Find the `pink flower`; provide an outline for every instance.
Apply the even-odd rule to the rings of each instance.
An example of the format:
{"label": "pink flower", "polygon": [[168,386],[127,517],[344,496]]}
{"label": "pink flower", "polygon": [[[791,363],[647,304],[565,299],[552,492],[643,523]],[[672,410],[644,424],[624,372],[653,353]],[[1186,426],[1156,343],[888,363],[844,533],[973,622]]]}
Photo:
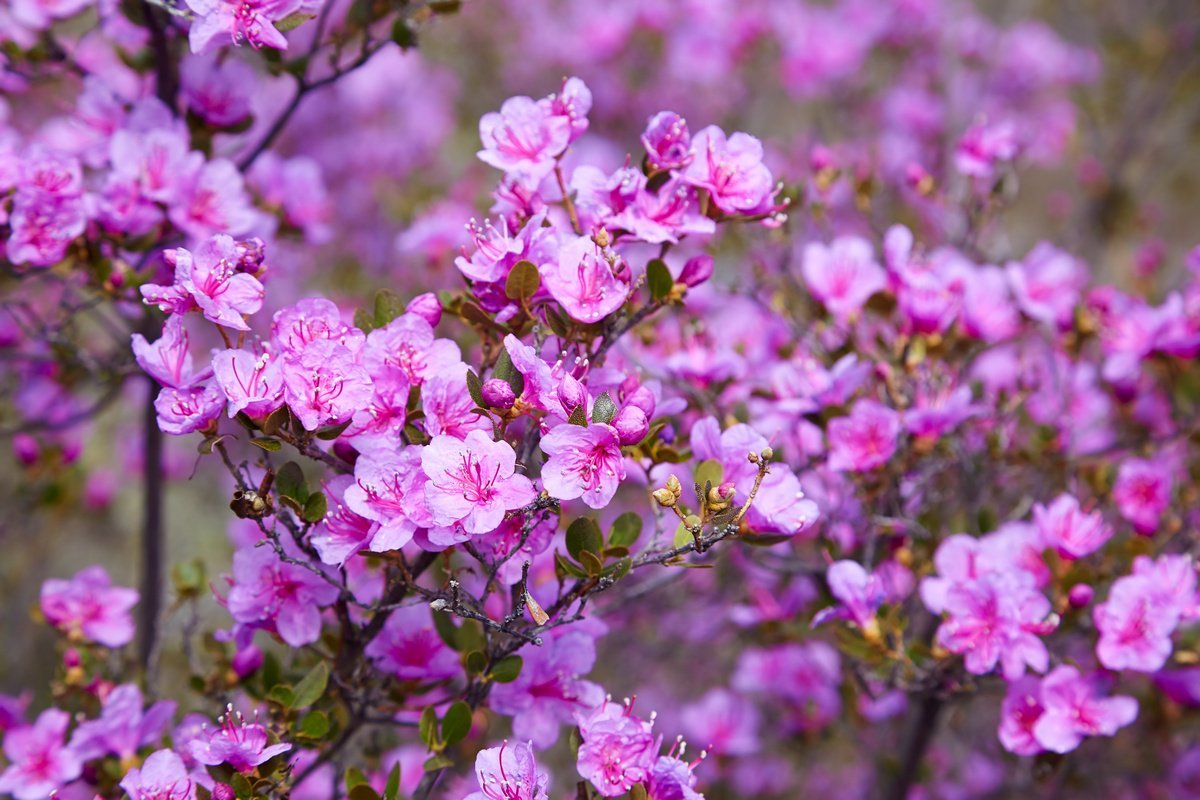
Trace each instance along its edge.
{"label": "pink flower", "polygon": [[589,237],[577,237],[559,249],[556,261],[540,265],[539,271],[546,288],[572,319],[587,323],[598,322],[621,307],[629,295],[628,281],[617,277],[613,268]]}
{"label": "pink flower", "polygon": [[198,374],[193,371],[193,362],[189,347],[189,336],[183,325],[182,316],[173,315],[167,319],[160,337],[151,344],[139,333],[132,334],[131,347],[138,365],[163,386],[180,389],[187,388],[207,379],[212,373],[207,369]]}
{"label": "pink flower", "polygon": [[596,510],[607,506],[626,474],[619,436],[612,426],[600,423],[590,423],[586,427],[567,423],[558,425],[541,439],[541,448],[550,457],[542,467],[542,481],[547,492],[556,499],[567,500],[582,497],[585,504]]}
{"label": "pink flower", "polygon": [[199,247],[194,254],[182,247],[165,253],[167,261],[175,267],[175,283],[171,286],[150,284],[142,287],[142,294],[148,303],[156,304],[169,313],[183,313],[193,303],[200,308],[206,318],[219,325],[241,331],[250,330],[242,316],[256,313],[262,306],[264,291],[262,284],[253,276],[237,270],[241,255],[232,236],[222,234],[212,237]]}
{"label": "pink flower", "polygon": [[1097,606],[1094,611],[1094,621],[1100,635],[1096,648],[1097,658],[1105,668],[1115,670],[1127,669],[1152,673],[1162,669],[1173,649],[1171,637],[1179,621],[1179,609],[1165,601],[1157,587],[1149,578],[1133,575],[1123,577],[1114,582],[1106,602]]}
{"label": "pink flower", "polygon": [[511,745],[506,741],[499,747],[483,749],[476,757],[475,770],[480,791],[469,795],[463,800],[550,800],[547,793],[548,777],[536,764],[530,743]]}
{"label": "pink flower", "polygon": [[885,271],[875,260],[872,245],[861,237],[837,237],[829,246],[818,243],[810,243],[805,247],[801,269],[805,280],[811,292],[838,321],[846,322],[859,312],[872,295],[886,288],[887,283]]}
{"label": "pink flower", "polygon": [[186,0],[187,4],[197,16],[189,32],[190,49],[194,53],[201,53],[220,45],[219,36],[226,35],[232,44],[239,45],[245,42],[256,48],[265,46],[281,50],[287,49],[287,41],[272,23],[281,21],[298,10],[302,5],[300,0]]}
{"label": "pink flower", "polygon": [[681,725],[691,739],[705,742],[707,748],[728,756],[752,756],[760,751],[761,743],[758,731],[760,718],[757,707],[746,699],[724,688],[713,688],[697,700],[685,706],[680,713]]}
{"label": "pink flower", "polygon": [[1020,325],[1020,318],[1009,289],[1009,284],[1004,271],[995,266],[982,266],[966,273],[962,302],[961,319],[964,331],[969,335],[987,342],[997,342],[1016,335]]}
{"label": "pink flower", "polygon": [[446,369],[426,380],[421,392],[422,410],[424,414],[426,433],[431,436],[443,434],[462,439],[472,430],[490,432],[492,428],[490,420],[486,417],[472,412],[476,405],[465,389],[467,366],[460,362]]}
{"label": "pink flower", "polygon": [[1080,298],[1080,291],[1087,279],[1086,268],[1077,258],[1043,241],[1032,249],[1021,262],[1010,262],[1006,268],[1010,287],[1019,307],[1028,317],[1048,325],[1054,325],[1063,331],[1071,326],[1075,306]]}
{"label": "pink flower", "polygon": [[988,178],[995,174],[996,166],[1010,161],[1017,155],[1018,145],[1015,125],[1010,121],[1006,120],[993,124],[979,123],[972,126],[964,135],[956,147],[954,160],[956,169],[962,174],[972,177]]}
{"label": "pink flower", "polygon": [[751,649],[743,653],[734,672],[733,688],[740,692],[764,695],[782,700],[792,715],[790,727],[803,731],[816,731],[825,728],[841,713],[842,703],[839,688],[841,681],[841,660],[836,650],[825,642],[812,640],[804,643],[791,643],[764,649]]}
{"label": "pink flower", "polygon": [[[362,331],[343,322],[338,307],[332,302],[324,298],[307,298],[276,312],[273,318],[271,338],[282,354],[300,355],[308,344],[320,340],[330,340],[345,347],[356,356],[364,351],[365,336]],[[373,363],[366,363],[367,368],[373,368]],[[432,330],[428,337],[432,341]]]}
{"label": "pink flower", "polygon": [[683,180],[699,188],[707,190],[714,205],[726,214],[755,214],[769,207],[773,192],[773,179],[770,171],[763,162],[763,149],[760,141],[749,134],[738,132],[729,137],[717,126],[708,126],[692,137],[691,146],[694,158],[682,172]]}
{"label": "pink flower", "polygon": [[493,441],[488,433],[474,429],[462,441],[446,435],[435,436],[421,454],[422,467],[428,479],[425,488],[425,496],[435,524],[444,526],[459,523],[468,534],[488,533],[498,527],[507,512],[531,503],[537,494],[527,476],[515,474],[515,453],[509,443]]}
{"label": "pink flower", "polygon": [[3,739],[3,751],[10,765],[0,775],[0,793],[8,793],[18,800],[42,800],[54,794],[80,775],[82,768],[81,759],[63,742],[71,717],[65,712],[55,708],[44,710],[33,725],[8,730]]}
{"label": "pink flower", "polygon": [[247,774],[274,756],[292,749],[292,745],[285,743],[269,744],[268,730],[256,721],[252,723],[248,722],[229,705],[226,714],[217,719],[220,725],[206,736],[190,742],[190,755],[201,764],[208,766],[227,764],[240,773]]}
{"label": "pink flower", "polygon": [[217,388],[210,383],[182,388],[164,387],[155,400],[159,429],[170,435],[186,435],[206,428],[219,417],[225,405],[225,398]]}
{"label": "pink flower", "polygon": [[602,797],[617,797],[627,792],[636,784],[646,782],[656,761],[660,740],[655,738],[650,725],[633,714],[631,707],[607,701],[590,713],[577,715],[582,742],[577,753],[577,768],[580,776],[591,782]]}
{"label": "pink flower", "polygon": [[1042,748],[1058,753],[1066,753],[1074,750],[1086,736],[1113,736],[1119,729],[1132,723],[1138,716],[1138,702],[1130,697],[1121,696],[1105,698],[1099,697],[1095,686],[1081,676],[1076,668],[1069,666],[1059,666],[1048,674],[1041,683],[1041,698],[1045,709],[1033,727],[1034,736]]}
{"label": "pink flower", "polygon": [[435,337],[432,324],[416,313],[405,313],[384,327],[373,331],[367,336],[361,362],[371,375],[392,374],[413,386],[420,386],[428,379],[459,367],[462,361],[460,348],[452,340]]}
{"label": "pink flower", "polygon": [[212,364],[215,382],[228,401],[227,413],[231,418],[243,411],[252,418],[262,419],[283,405],[283,377],[281,360],[263,348],[258,353],[242,349],[223,350],[214,355]]}
{"label": "pink flower", "polygon": [[373,399],[373,386],[366,370],[358,363],[350,349],[329,339],[310,342],[298,355],[292,354],[285,355],[283,366],[285,398],[290,409],[305,428],[311,431],[328,424],[338,424],[350,418]]}
{"label": "pink flower", "polygon": [[660,244],[666,242],[675,243],[688,234],[709,235],[716,231],[715,221],[701,215],[696,191],[686,183],[672,179],[653,192],[645,189],[638,190],[631,204],[611,218],[611,224],[627,231],[635,238],[647,243]]}
{"label": "pink flower", "polygon": [[[346,475],[337,475],[325,482],[323,488],[327,498],[328,509],[325,516],[308,537],[322,563],[341,567],[354,554],[364,549],[370,549],[376,534],[380,529],[379,523],[359,514],[352,508],[347,495],[357,488],[353,477]],[[356,469],[363,460],[361,456],[356,463]],[[398,532],[394,528],[390,534],[394,535]]]}
{"label": "pink flower", "polygon": [[873,400],[861,399],[855,403],[849,416],[839,417],[830,421],[828,427],[829,452],[828,463],[830,468],[839,471],[866,472],[882,466],[894,455],[901,430],[901,420],[897,412]]}
{"label": "pink flower", "polygon": [[234,235],[249,234],[261,218],[261,213],[255,210],[246,189],[242,174],[232,162],[222,157],[206,163],[180,183],[178,191],[171,195],[168,216],[171,222],[195,239],[226,233]]}
{"label": "pink flower", "polygon": [[1057,625],[1055,618],[1048,619],[1051,609],[1049,601],[1033,587],[1027,574],[1016,572],[987,574],[974,581],[954,584],[945,596],[945,611],[950,615],[938,630],[937,641],[950,652],[962,654],[968,672],[979,675],[990,673],[999,661],[1006,679],[1015,680],[1023,675],[1027,666],[1039,672],[1048,668],[1049,658],[1047,650],[1037,635],[1048,633]]}
{"label": "pink flower", "polygon": [[71,637],[96,642],[110,648],[120,647],[132,640],[135,628],[129,611],[139,600],[138,592],[129,588],[111,586],[110,578],[101,566],[92,566],[81,571],[69,580],[51,579],[44,583],[41,590],[41,609],[48,622]]}
{"label": "pink flower", "polygon": [[205,121],[217,127],[235,126],[251,115],[250,94],[257,76],[252,68],[242,60],[234,58],[221,59],[213,56],[192,56],[183,61],[180,72],[182,94],[189,110]]}
{"label": "pink flower", "polygon": [[503,171],[525,186],[534,187],[553,170],[557,159],[566,148],[571,138],[572,126],[570,117],[557,114],[547,104],[539,103],[524,95],[506,99],[499,112],[485,113],[478,124],[483,147],[476,155],[484,162]]}
{"label": "pink flower", "polygon": [[274,630],[290,647],[300,647],[318,640],[321,628],[321,607],[332,604],[338,595],[338,589],[301,566],[282,562],[270,547],[250,546],[237,551],[233,556],[232,585],[226,604],[233,619],[240,623]]}
{"label": "pink flower", "polygon": [[1037,504],[1034,508],[1035,523],[1046,545],[1054,548],[1066,559],[1075,560],[1099,550],[1112,535],[1112,530],[1106,525],[1100,512],[1084,513],[1080,507],[1078,500],[1070,494],[1062,494],[1048,506]]}
{"label": "pink flower", "polygon": [[444,643],[434,628],[429,607],[423,605],[397,609],[392,612],[380,634],[367,645],[365,652],[383,670],[403,681],[435,682],[452,679],[462,673],[462,666],[457,654]]}
{"label": "pink flower", "polygon": [[1122,517],[1129,521],[1140,535],[1151,535],[1157,529],[1161,518],[1170,505],[1173,481],[1171,467],[1165,463],[1139,459],[1130,459],[1120,465],[1113,491],[1113,498]]}
{"label": "pink flower", "polygon": [[421,448],[392,446],[374,449],[360,456],[355,464],[355,480],[345,491],[345,501],[351,510],[365,518],[379,523],[379,528],[371,538],[370,549],[379,553],[399,549],[409,542],[418,527],[431,527],[432,520],[425,504],[425,474],[422,469]]}
{"label": "pink flower", "polygon": [[176,711],[176,702],[168,700],[159,701],[147,709],[143,708],[143,695],[135,684],[125,684],[115,688],[105,697],[99,718],[82,722],[75,730],[70,741],[70,747],[81,760],[90,761],[110,754],[122,759],[129,759],[135,756],[139,748],[160,739],[164,730]]}
{"label": "pink flower", "polygon": [[1001,707],[1001,718],[998,730],[998,735],[1002,745],[1006,750],[1020,756],[1030,756],[1038,754],[1042,749],[1034,734],[1034,726],[1045,711],[1041,698],[1041,680],[1033,676],[1027,676],[1009,684],[1009,688]]}
{"label": "pink flower", "polygon": [[864,631],[878,632],[878,624],[875,618],[876,612],[885,599],[883,585],[877,576],[868,573],[857,561],[842,560],[833,563],[826,572],[826,579],[831,593],[840,605],[824,609],[815,616],[812,623],[814,627],[832,618],[845,618]]}
{"label": "pink flower", "polygon": [[121,781],[120,786],[132,800],[193,800],[196,796],[196,786],[190,777],[182,759],[172,750],[159,750],[148,756],[140,768],[132,767]]}
{"label": "pink flower", "polygon": [[671,170],[686,167],[692,160],[694,156],[691,146],[691,140],[686,120],[673,112],[663,110],[650,119],[641,140],[647,154],[647,161],[652,170]]}

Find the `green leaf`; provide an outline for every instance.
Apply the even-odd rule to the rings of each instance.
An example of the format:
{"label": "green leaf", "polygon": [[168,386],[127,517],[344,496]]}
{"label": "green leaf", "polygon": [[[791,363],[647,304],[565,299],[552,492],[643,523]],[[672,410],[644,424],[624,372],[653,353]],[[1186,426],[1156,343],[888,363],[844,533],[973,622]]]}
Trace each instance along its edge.
{"label": "green leaf", "polygon": [[520,372],[516,370],[507,349],[502,349],[493,370],[494,376],[507,382],[513,390],[515,395],[519,397],[522,393],[524,388],[524,379]]}
{"label": "green leaf", "polygon": [[297,11],[280,20],[273,23],[275,28],[282,33],[286,33],[299,27],[306,22],[314,18],[315,15]]}
{"label": "green leaf", "polygon": [[386,289],[381,289],[375,294],[374,303],[374,321],[377,328],[385,327],[398,317],[404,313],[404,302],[396,293]]}
{"label": "green leaf", "polygon": [[561,338],[568,338],[570,330],[570,323],[567,317],[550,306],[544,307],[548,325],[553,333]]}
{"label": "green leaf", "polygon": [[282,448],[282,444],[278,439],[270,438],[253,438],[249,440],[251,444],[260,448],[268,452],[279,452]]}
{"label": "green leaf", "polygon": [[329,668],[325,662],[321,661],[295,686],[293,699],[290,708],[295,709],[305,708],[312,705],[323,696],[327,687],[329,676]]}
{"label": "green leaf", "polygon": [[291,706],[294,700],[294,693],[290,686],[279,684],[272,687],[268,694],[268,699],[286,708]]}
{"label": "green leaf", "polygon": [[674,281],[666,264],[661,259],[654,259],[647,264],[647,285],[651,293],[652,298],[656,301],[660,301],[667,297],[674,285]]}
{"label": "green leaf", "polygon": [[401,776],[401,765],[398,760],[390,772],[385,788],[384,795],[384,800],[398,800]]}
{"label": "green leaf", "polygon": [[347,800],[379,800],[379,794],[368,784],[360,784],[351,789],[347,794]]}
{"label": "green leaf", "polygon": [[482,674],[486,668],[487,662],[487,656],[481,651],[476,650],[467,653],[464,660],[464,664],[468,672],[473,676]]}
{"label": "green leaf", "polygon": [[[418,39],[416,33],[409,25],[406,19],[401,16],[397,18],[392,28],[391,36],[392,40],[404,50],[412,49],[417,46]],[[395,800],[393,792],[393,797],[384,796],[389,800]]]}
{"label": "green leaf", "polygon": [[580,553],[586,550],[596,553],[603,549],[603,537],[599,527],[595,520],[589,517],[580,517],[573,521],[569,526],[566,532],[566,546],[569,554],[576,560],[580,560]]}
{"label": "green leaf", "polygon": [[556,551],[555,556],[556,568],[566,575],[577,578],[584,578],[588,576],[579,566],[568,559],[560,552]]}
{"label": "green leaf", "polygon": [[623,513],[615,520],[610,532],[609,539],[610,545],[620,547],[629,547],[637,541],[643,529],[643,519],[639,514],[630,511]]}
{"label": "green leaf", "polygon": [[459,650],[458,633],[458,629],[454,624],[452,615],[447,612],[434,612],[433,617],[434,627],[442,641],[453,650]]}
{"label": "green leaf", "polygon": [[423,767],[424,771],[429,772],[438,771],[453,766],[453,761],[447,757],[442,755],[434,755],[425,761]]}
{"label": "green leaf", "polygon": [[275,481],[276,492],[281,498],[289,496],[301,504],[307,501],[309,494],[307,482],[301,467],[294,461],[289,461],[276,472]]}
{"label": "green leaf", "polygon": [[511,655],[502,659],[495,664],[490,672],[490,676],[492,680],[498,683],[510,683],[518,677],[521,671],[523,664],[523,659],[517,655]]}
{"label": "green leaf", "polygon": [[369,781],[363,772],[357,768],[353,767],[349,767],[345,770],[344,779],[346,790],[349,791],[355,787],[361,785],[369,785]]}
{"label": "green leaf", "polygon": [[644,785],[639,783],[633,786],[630,793],[630,800],[648,800],[648,794]]}
{"label": "green leaf", "polygon": [[488,648],[482,624],[474,620],[465,620],[463,624],[459,629],[457,637],[462,651],[467,652],[474,650],[484,651]]}
{"label": "green leaf", "polygon": [[600,575],[603,570],[603,563],[596,554],[589,550],[585,550],[580,553],[579,561],[585,568],[589,576],[594,577]]}
{"label": "green leaf", "polygon": [[210,455],[219,443],[226,439],[231,437],[227,435],[219,435],[206,438],[198,445],[198,452],[202,455]]}
{"label": "green leaf", "polygon": [[247,800],[251,797],[253,789],[247,778],[239,773],[235,773],[232,777],[230,784],[238,800]]}
{"label": "green leaf", "polygon": [[587,426],[586,410],[582,404],[573,409],[567,423],[583,427]]}
{"label": "green leaf", "polygon": [[697,465],[694,474],[695,483],[704,488],[708,482],[713,486],[719,486],[723,477],[723,468],[719,461],[710,459],[703,461]]}
{"label": "green leaf", "polygon": [[288,406],[284,405],[269,414],[262,424],[262,429],[263,433],[269,436],[273,436],[286,426],[290,420],[290,412]]}
{"label": "green leaf", "polygon": [[482,395],[482,385],[479,377],[473,370],[468,369],[466,376],[466,383],[469,395],[476,405],[485,408],[487,407]]}
{"label": "green leaf", "polygon": [[350,417],[345,421],[335,425],[326,426],[318,429],[315,434],[320,440],[331,441],[338,438],[349,426],[352,422],[354,418]]}
{"label": "green leaf", "polygon": [[633,562],[631,558],[627,556],[620,559],[615,563],[606,567],[603,573],[611,577],[614,581],[623,578],[631,571]]}
{"label": "green leaf", "polygon": [[330,721],[327,715],[320,711],[311,711],[302,718],[299,724],[298,730],[301,735],[313,739],[321,739],[328,733],[331,727]]}
{"label": "green leaf", "polygon": [[694,542],[694,538],[683,522],[680,522],[673,536],[673,549],[683,547]]}
{"label": "green leaf", "polygon": [[505,295],[512,300],[526,300],[532,297],[537,291],[540,285],[540,277],[537,267],[531,262],[527,260],[520,260],[512,267],[505,284]]}
{"label": "green leaf", "polygon": [[370,333],[375,327],[373,317],[365,310],[360,308],[355,310],[353,319],[354,325],[365,333]]}
{"label": "green leaf", "polygon": [[423,711],[419,719],[419,723],[418,727],[420,739],[429,749],[433,749],[438,743],[438,722],[436,710],[433,706],[428,706]]}
{"label": "green leaf", "polygon": [[616,413],[617,408],[606,390],[594,402],[592,413],[592,421],[598,423],[607,424],[611,422]]}
{"label": "green leaf", "polygon": [[310,523],[315,523],[319,522],[326,516],[327,510],[327,499],[323,492],[315,492],[308,497],[304,505],[303,518]]}
{"label": "green leaf", "polygon": [[460,700],[452,704],[446,712],[442,721],[442,736],[445,745],[451,746],[463,740],[470,731],[472,720],[472,713],[468,704]]}

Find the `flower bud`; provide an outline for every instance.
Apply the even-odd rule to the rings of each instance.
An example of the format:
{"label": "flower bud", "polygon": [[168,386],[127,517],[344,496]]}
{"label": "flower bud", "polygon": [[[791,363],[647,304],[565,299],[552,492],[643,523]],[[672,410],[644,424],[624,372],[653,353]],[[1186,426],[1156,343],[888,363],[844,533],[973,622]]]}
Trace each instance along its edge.
{"label": "flower bud", "polygon": [[667,480],[666,487],[677,499],[682,493],[682,485],[679,479],[674,475],[670,475]]}
{"label": "flower bud", "polygon": [[231,664],[239,679],[244,679],[259,669],[264,659],[263,651],[252,645],[246,648],[240,649],[232,659]]}
{"label": "flower bud", "polygon": [[763,461],[770,461],[773,457],[774,453],[772,448],[768,446],[761,451],[760,455]]}
{"label": "flower bud", "polygon": [[12,443],[14,455],[23,466],[29,466],[35,463],[38,459],[40,452],[40,447],[36,439],[30,435],[25,433],[21,433],[14,436]]}
{"label": "flower bud", "polygon": [[562,380],[557,390],[557,396],[565,412],[569,416],[580,406],[586,406],[587,396],[587,391],[579,381],[570,375],[565,375]]}
{"label": "flower bud", "polygon": [[647,419],[653,418],[656,407],[656,400],[652,391],[644,385],[641,385],[628,394],[625,400],[625,405],[637,407],[643,412]]}
{"label": "flower bud", "polygon": [[1068,593],[1068,601],[1072,609],[1078,610],[1084,608],[1092,601],[1094,594],[1094,590],[1090,585],[1083,583],[1078,583],[1071,587]]}
{"label": "flower bud", "polygon": [[501,409],[511,409],[516,400],[516,395],[508,382],[497,378],[492,378],[483,383],[481,392],[483,400],[489,407]]}
{"label": "flower bud", "polygon": [[596,245],[601,248],[607,248],[611,242],[610,236],[607,230],[601,227],[593,236],[593,240]]}
{"label": "flower bud", "polygon": [[676,505],[677,497],[669,488],[660,488],[651,494],[659,505],[665,508],[670,508]]}
{"label": "flower bud", "polygon": [[236,800],[236,794],[230,785],[220,782],[215,782],[211,794],[212,800]]}
{"label": "flower bud", "polygon": [[440,321],[442,314],[442,306],[435,293],[425,293],[415,297],[406,307],[406,313],[412,313],[427,321],[432,327],[436,327]]}
{"label": "flower bud", "polygon": [[706,496],[706,501],[707,505],[711,511],[718,512],[728,508],[731,504],[734,492],[734,487],[732,482],[727,482],[717,486],[711,487]]}
{"label": "flower bud", "polygon": [[621,410],[614,418],[611,424],[616,429],[620,443],[624,445],[631,445],[636,444],[644,439],[649,430],[649,422],[643,411],[636,406],[626,405]]}
{"label": "flower bud", "polygon": [[706,254],[701,254],[690,259],[685,263],[678,280],[690,287],[698,286],[711,278],[714,270],[714,261],[712,257]]}
{"label": "flower bud", "polygon": [[262,239],[255,237],[248,240],[235,242],[235,246],[238,256],[236,267],[237,271],[252,274],[259,273],[265,258],[265,245]]}

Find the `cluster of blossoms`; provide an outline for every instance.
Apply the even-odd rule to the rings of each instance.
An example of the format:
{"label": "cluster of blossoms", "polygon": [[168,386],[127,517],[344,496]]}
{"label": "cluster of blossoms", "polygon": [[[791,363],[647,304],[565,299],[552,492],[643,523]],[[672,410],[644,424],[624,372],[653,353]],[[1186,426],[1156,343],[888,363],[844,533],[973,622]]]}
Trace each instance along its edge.
{"label": "cluster of blossoms", "polygon": [[[115,585],[99,565],[42,585],[39,615],[62,635],[51,706],[32,716],[28,696],[0,696],[0,795],[153,800],[465,798],[469,800],[783,798],[824,791],[847,797],[986,796],[1056,770],[1045,792],[1100,792],[1119,768],[1127,796],[1185,796],[1200,783],[1200,754],[1183,733],[1199,703],[1196,507],[1200,248],[1168,275],[1163,247],[1138,253],[1136,291],[1096,283],[1096,252],[1012,234],[1006,214],[1019,172],[1066,157],[1078,120],[1068,93],[1097,79],[1098,59],[1034,22],[1002,27],[954,0],[652,3],[520,3],[508,21],[466,9],[444,34],[482,62],[509,46],[523,57],[494,78],[525,91],[590,59],[604,70],[562,80],[547,97],[514,96],[478,120],[475,169],[439,161],[454,130],[455,79],[411,49],[455,3],[336,4],[303,0],[198,0],[113,4],[20,0],[0,12],[0,86],[21,99],[0,105],[0,231],[12,297],[0,304],[0,346],[18,459],[44,498],[74,498],[80,456],[109,433],[87,424],[102,408],[129,406],[131,379],[148,377],[151,391],[124,465],[146,483],[146,541],[163,535],[154,510],[163,478],[190,477],[211,506],[214,470],[227,499],[231,562],[211,583],[195,564],[172,573],[178,601],[164,611],[152,567],[140,591]],[[719,76],[759,74],[758,52],[774,71],[757,93],[699,91]],[[195,702],[160,699],[159,668],[178,671],[208,714],[176,714]],[[1091,771],[1054,757],[1084,747],[1115,754],[1112,766]],[[1100,207],[1111,200],[1100,165],[1084,163],[1079,181]],[[91,507],[107,506],[119,466],[78,495]],[[183,620],[180,662],[160,660],[165,623]],[[828,117],[829,124],[787,131],[782,107]],[[733,118],[737,109],[763,138],[696,120]],[[211,601],[221,623],[201,638],[198,607]],[[643,720],[611,687],[663,711]],[[140,632],[140,681],[122,652]],[[362,281],[392,285],[362,305]],[[490,192],[486,217],[463,199]],[[687,761],[683,736],[707,749]],[[667,750],[656,729],[682,732]]]}

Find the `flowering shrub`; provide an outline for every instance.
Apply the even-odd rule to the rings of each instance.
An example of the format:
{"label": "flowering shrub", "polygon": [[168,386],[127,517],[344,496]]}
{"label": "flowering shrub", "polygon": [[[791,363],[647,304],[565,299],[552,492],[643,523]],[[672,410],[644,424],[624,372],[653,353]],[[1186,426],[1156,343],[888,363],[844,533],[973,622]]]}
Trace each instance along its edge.
{"label": "flowering shrub", "polygon": [[[11,99],[0,127],[0,221],[6,241],[0,339],[13,451],[40,508],[111,505],[113,472],[82,473],[82,452],[134,437],[142,503],[140,589],[117,586],[101,564],[44,581],[37,615],[60,640],[48,694],[0,696],[0,794],[34,798],[456,800],[787,798],[825,790],[847,797],[985,797],[1012,789],[1033,795],[1188,796],[1196,790],[1200,751],[1187,743],[1197,689],[1196,495],[1200,256],[1144,247],[1130,289],[1105,284],[1075,247],[1013,235],[1017,177],[1066,163],[1078,121],[1069,92],[1097,82],[1101,59],[1033,21],[1002,27],[957,3],[615,3],[606,8],[538,1],[517,30],[472,4],[200,0],[92,4],[25,0],[0,13],[0,79]],[[413,48],[433,35],[472,37],[490,23],[476,56],[505,47],[526,94],[489,97],[465,159],[433,157],[453,129],[455,81]],[[821,132],[785,138],[714,123],[754,97],[697,91],[718,75],[757,72],[756,54],[770,61],[781,106],[842,106]],[[233,552],[221,561],[177,563],[164,598],[165,484],[192,478],[206,515],[227,527]],[[626,76],[614,53],[638,53],[661,82]],[[605,66],[596,76],[556,78],[589,60]]]}

